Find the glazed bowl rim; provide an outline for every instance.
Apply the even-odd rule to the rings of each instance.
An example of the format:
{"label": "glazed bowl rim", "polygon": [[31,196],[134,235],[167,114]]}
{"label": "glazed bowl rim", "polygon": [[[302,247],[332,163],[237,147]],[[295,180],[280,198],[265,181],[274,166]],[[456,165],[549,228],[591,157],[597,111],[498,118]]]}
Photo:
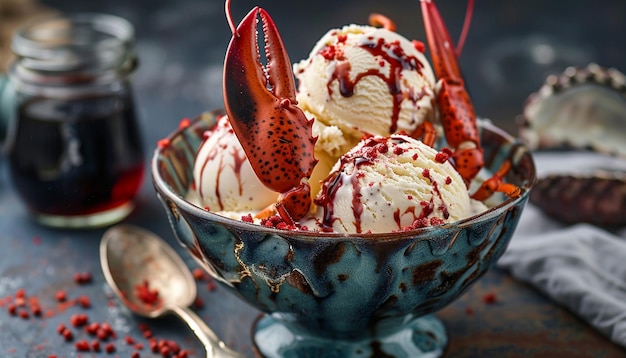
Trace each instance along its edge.
{"label": "glazed bowl rim", "polygon": [[[437,237],[436,233],[440,231],[459,231],[470,226],[475,223],[497,216],[501,212],[510,208],[526,198],[529,194],[536,181],[536,170],[531,152],[522,144],[512,136],[486,119],[478,119],[480,126],[504,138],[506,142],[515,143],[520,143],[523,151],[522,155],[530,155],[532,162],[532,174],[528,181],[521,189],[521,195],[516,198],[508,198],[489,209],[463,219],[436,226],[431,226],[409,230],[375,233],[344,233],[301,230],[285,230],[242,221],[223,216],[199,207],[178,194],[175,190],[171,188],[159,174],[159,156],[165,147],[158,146],[154,149],[150,167],[153,185],[158,195],[163,195],[187,212],[201,219],[228,225],[229,229],[235,228],[247,231],[262,231],[267,234],[286,236],[300,240],[337,239],[391,241],[410,239],[430,240]],[[168,142],[201,121],[204,113],[216,116],[223,115],[223,110],[218,109],[204,112],[192,119],[189,126],[180,126],[163,139]]]}

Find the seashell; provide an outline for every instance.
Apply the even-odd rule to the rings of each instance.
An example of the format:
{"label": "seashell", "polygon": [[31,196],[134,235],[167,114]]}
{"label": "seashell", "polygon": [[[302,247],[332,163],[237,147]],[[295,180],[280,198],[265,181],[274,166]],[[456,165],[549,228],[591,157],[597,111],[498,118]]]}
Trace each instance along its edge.
{"label": "seashell", "polygon": [[530,202],[537,206],[550,216],[567,224],[584,222],[610,228],[618,228],[626,225],[626,173],[599,171],[588,175],[577,175],[559,174],[549,175],[539,179],[530,194]]}
{"label": "seashell", "polygon": [[602,67],[596,64],[591,64],[584,68],[568,67],[561,75],[550,75],[538,92],[531,94],[526,102],[523,114],[519,117],[520,123],[519,136],[531,150],[559,147],[585,148],[626,158],[626,75],[615,69]]}
{"label": "seashell", "polygon": [[[626,158],[626,75],[615,69],[604,68],[596,64],[591,64],[584,68],[568,67],[562,74],[548,76],[542,87],[536,92],[529,96],[520,119],[519,137],[532,150],[559,149],[585,149],[619,158]],[[613,172],[601,170],[583,174],[569,172],[540,176],[530,195],[530,202],[537,206],[550,216],[567,224],[585,222],[605,227],[618,228],[626,225],[626,172],[617,170]]]}

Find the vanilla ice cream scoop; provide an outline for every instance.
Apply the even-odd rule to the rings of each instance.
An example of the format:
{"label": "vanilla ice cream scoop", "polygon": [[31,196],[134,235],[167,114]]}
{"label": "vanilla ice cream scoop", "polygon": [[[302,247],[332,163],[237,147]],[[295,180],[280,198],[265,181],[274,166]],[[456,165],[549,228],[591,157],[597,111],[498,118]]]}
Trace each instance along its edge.
{"label": "vanilla ice cream scoop", "polygon": [[349,25],[339,29],[330,30],[318,42],[312,50],[308,58],[294,65],[294,73],[298,81],[298,104],[302,109],[310,112],[316,120],[330,126],[336,126],[347,135],[361,139],[363,134],[387,136],[400,131],[410,133],[425,120],[434,118],[434,96],[435,78],[431,67],[420,48],[404,37],[392,31],[371,26]]}
{"label": "vanilla ice cream scoop", "polygon": [[411,137],[396,134],[389,137],[378,136],[366,138],[339,159],[322,185],[321,191],[314,201],[319,208],[316,221],[321,230],[346,233],[391,232],[437,225],[462,219],[471,215],[473,211],[471,200],[463,180],[447,159],[448,155],[440,152]]}
{"label": "vanilla ice cream scoop", "polygon": [[276,202],[278,194],[265,187],[259,180],[252,169],[243,149],[234,132],[227,117],[223,116],[218,118],[215,126],[209,131],[205,132],[205,139],[198,149],[195,160],[193,172],[198,204],[209,210],[215,212],[257,212]]}

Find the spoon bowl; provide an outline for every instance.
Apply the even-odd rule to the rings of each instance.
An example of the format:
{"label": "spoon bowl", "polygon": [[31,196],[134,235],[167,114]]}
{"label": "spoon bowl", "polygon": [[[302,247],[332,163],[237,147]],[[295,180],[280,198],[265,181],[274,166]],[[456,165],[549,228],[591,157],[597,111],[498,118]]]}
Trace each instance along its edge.
{"label": "spoon bowl", "polygon": [[[126,225],[120,225],[109,230],[104,234],[101,245],[101,254],[103,271],[107,281],[117,296],[121,298],[124,304],[136,314],[151,318],[155,318],[171,311],[178,306],[188,306],[192,304],[197,294],[196,284],[192,275],[183,261],[173,249],[159,238],[147,231]],[[150,304],[143,300],[137,291],[142,288],[158,292],[158,302]]]}
{"label": "spoon bowl", "polygon": [[156,318],[169,313],[177,315],[189,326],[206,348],[207,357],[244,357],[229,349],[204,322],[198,315],[189,308],[195,299],[197,292],[195,281],[187,266],[177,253],[163,240],[151,232],[129,225],[117,225],[105,232],[100,245],[100,256],[102,269],[106,280],[120,300],[134,313],[145,317]]}

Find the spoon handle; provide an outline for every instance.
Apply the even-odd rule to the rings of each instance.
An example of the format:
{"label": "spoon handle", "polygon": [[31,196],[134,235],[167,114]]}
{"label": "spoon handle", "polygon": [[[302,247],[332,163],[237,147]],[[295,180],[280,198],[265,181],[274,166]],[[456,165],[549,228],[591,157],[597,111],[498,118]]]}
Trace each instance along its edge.
{"label": "spoon handle", "polygon": [[220,340],[210,327],[193,311],[187,307],[174,307],[173,312],[179,316],[191,329],[205,347],[207,355],[205,356],[208,358],[243,358],[244,356],[228,348],[224,342]]}

